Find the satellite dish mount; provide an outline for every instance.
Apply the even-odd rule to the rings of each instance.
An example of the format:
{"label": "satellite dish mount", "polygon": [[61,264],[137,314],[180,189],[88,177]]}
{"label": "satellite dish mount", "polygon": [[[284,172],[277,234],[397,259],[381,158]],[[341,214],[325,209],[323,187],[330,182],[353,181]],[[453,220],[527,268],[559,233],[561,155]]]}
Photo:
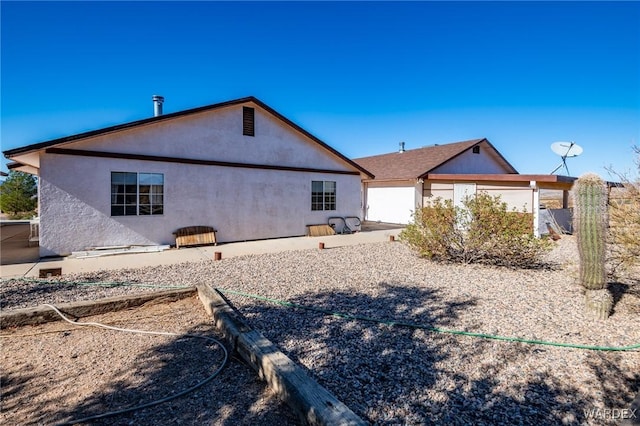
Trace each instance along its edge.
{"label": "satellite dish mount", "polygon": [[554,142],[551,146],[551,150],[558,155],[560,155],[562,160],[561,164],[556,167],[550,174],[553,174],[560,169],[563,168],[567,171],[567,176],[571,176],[566,162],[566,158],[576,157],[582,153],[583,149],[577,143],[570,141],[572,142]]}

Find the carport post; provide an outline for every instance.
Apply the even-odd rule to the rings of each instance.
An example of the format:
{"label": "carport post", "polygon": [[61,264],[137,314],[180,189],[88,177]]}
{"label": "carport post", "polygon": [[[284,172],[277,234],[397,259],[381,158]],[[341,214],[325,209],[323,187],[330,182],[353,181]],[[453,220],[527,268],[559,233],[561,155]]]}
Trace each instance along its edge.
{"label": "carport post", "polygon": [[532,201],[533,207],[532,205],[533,221],[533,233],[536,238],[540,238],[539,221],[539,214],[540,204],[539,193],[539,189],[535,180],[530,180],[530,187],[533,193],[532,196]]}

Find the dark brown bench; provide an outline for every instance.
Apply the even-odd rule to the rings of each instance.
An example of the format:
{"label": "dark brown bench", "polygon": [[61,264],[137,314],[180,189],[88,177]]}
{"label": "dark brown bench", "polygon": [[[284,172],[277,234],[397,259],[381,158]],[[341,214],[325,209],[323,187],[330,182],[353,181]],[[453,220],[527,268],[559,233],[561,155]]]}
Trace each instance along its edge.
{"label": "dark brown bench", "polygon": [[217,245],[216,236],[216,231],[213,227],[205,226],[191,226],[178,229],[178,230],[173,233],[175,235],[176,243],[176,248],[183,246],[203,245],[212,244]]}

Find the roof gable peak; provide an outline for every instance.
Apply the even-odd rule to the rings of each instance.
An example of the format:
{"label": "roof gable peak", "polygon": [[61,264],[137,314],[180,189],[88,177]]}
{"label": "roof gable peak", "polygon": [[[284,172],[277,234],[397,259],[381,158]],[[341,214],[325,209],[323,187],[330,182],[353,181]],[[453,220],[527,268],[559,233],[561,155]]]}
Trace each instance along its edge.
{"label": "roof gable peak", "polygon": [[263,110],[275,118],[320,146],[331,154],[353,167],[366,176],[373,178],[374,175],[321,140],[281,114],[254,96],[249,96],[227,101],[165,114],[150,117],[135,121],[68,136],[4,151],[4,157],[21,161],[16,157],[37,152],[49,148],[59,147],[72,142],[77,142],[94,137],[127,130],[167,120],[176,119],[185,116],[219,109],[227,107],[251,103]]}
{"label": "roof gable peak", "polygon": [[507,173],[518,173],[485,137],[463,141],[443,144],[439,144],[406,150],[402,152],[395,152],[355,159],[354,161],[375,174],[377,179],[399,179],[403,180],[418,179],[438,168],[449,163],[474,147],[484,144],[491,150],[492,154],[502,166]]}

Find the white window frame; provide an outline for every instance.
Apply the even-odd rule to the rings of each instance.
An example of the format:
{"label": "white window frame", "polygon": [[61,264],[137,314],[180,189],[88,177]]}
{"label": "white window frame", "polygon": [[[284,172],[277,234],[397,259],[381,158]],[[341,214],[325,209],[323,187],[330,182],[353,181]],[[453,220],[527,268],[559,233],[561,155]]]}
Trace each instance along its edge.
{"label": "white window frame", "polygon": [[[159,216],[164,214],[164,173],[133,172],[111,171],[111,190],[110,217],[131,216]],[[134,186],[133,182],[127,183],[127,178],[131,179],[131,176],[124,176],[124,182],[121,183],[117,182],[114,185],[114,174],[135,175],[135,194],[132,192],[127,192],[126,186]],[[141,203],[141,199],[148,194],[141,194],[141,186],[149,186],[148,203]],[[149,177],[153,181],[159,179],[161,183],[151,183],[141,182]],[[120,193],[117,187],[114,193],[114,186],[123,185],[124,192]],[[127,197],[135,197],[135,205],[132,202],[127,203]],[[122,208],[122,213],[114,213],[114,208]],[[119,197],[122,197],[122,203],[117,202]],[[135,213],[131,209],[135,206]],[[154,190],[160,187],[159,191]],[[148,206],[148,210],[144,209]]]}
{"label": "white window frame", "polygon": [[[337,210],[337,181],[312,181],[311,186],[311,211],[333,211]],[[322,184],[322,192],[318,191],[314,191],[315,184]],[[318,194],[321,194],[321,199],[318,199]]]}

